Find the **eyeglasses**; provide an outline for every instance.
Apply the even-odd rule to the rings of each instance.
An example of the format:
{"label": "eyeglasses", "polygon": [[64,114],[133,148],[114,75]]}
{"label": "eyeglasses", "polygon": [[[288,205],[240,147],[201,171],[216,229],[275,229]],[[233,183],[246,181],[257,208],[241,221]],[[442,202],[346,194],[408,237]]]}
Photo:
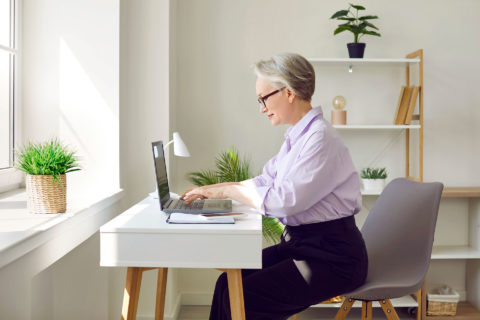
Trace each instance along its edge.
{"label": "eyeglasses", "polygon": [[262,111],[264,107],[265,109],[266,107],[266,100],[271,96],[281,91],[286,88],[285,86],[268,94],[262,97],[259,97],[257,100],[260,105],[263,106]]}

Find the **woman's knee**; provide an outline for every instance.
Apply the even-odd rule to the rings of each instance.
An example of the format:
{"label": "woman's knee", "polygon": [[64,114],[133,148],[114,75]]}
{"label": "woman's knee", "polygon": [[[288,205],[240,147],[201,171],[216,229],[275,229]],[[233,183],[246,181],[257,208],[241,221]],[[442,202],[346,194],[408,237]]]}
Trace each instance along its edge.
{"label": "woman's knee", "polygon": [[227,275],[224,271],[218,278],[215,286],[216,290],[219,289],[223,289],[227,287],[228,286],[228,282]]}

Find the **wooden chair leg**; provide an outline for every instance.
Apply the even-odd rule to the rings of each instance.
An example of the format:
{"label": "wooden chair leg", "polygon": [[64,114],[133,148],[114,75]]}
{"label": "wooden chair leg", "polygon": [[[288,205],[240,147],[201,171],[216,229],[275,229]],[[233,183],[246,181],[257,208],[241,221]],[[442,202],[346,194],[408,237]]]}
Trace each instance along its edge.
{"label": "wooden chair leg", "polygon": [[399,320],[398,314],[396,312],[390,300],[388,299],[380,301],[379,302],[381,307],[385,315],[388,320]]}
{"label": "wooden chair leg", "polygon": [[335,316],[334,320],[345,320],[352,307],[355,301],[354,299],[346,297],[343,302],[342,305]]}
{"label": "wooden chair leg", "polygon": [[230,304],[232,320],[245,320],[245,316],[244,301],[243,291],[242,276],[241,269],[227,269],[228,288],[229,292]]}
{"label": "wooden chair leg", "polygon": [[167,278],[168,268],[158,268],[157,289],[156,297],[155,316],[155,320],[163,320],[164,318],[165,302],[166,290]]}
{"label": "wooden chair leg", "polygon": [[[418,311],[417,309],[417,319],[420,320],[424,320],[426,319],[427,305],[426,301],[427,295],[426,286],[425,282],[424,282],[421,289],[420,288],[421,302],[421,309],[420,307]],[[418,317],[418,314],[420,314],[420,317]]]}
{"label": "wooden chair leg", "polygon": [[126,284],[125,286],[123,302],[122,311],[122,320],[135,320],[137,311],[139,295],[140,291],[142,276],[143,268],[133,267],[129,267],[127,270]]}
{"label": "wooden chair leg", "polygon": [[362,320],[372,320],[372,301],[362,301]]}

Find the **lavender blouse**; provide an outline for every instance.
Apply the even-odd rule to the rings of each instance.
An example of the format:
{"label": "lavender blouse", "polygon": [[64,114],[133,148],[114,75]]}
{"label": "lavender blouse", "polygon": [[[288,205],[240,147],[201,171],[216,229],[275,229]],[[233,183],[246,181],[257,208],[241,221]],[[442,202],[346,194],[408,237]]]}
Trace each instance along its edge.
{"label": "lavender blouse", "polygon": [[354,166],[348,150],[336,131],[323,117],[321,107],[311,109],[299,122],[287,130],[285,134],[285,140],[278,154],[266,163],[261,175],[245,182],[258,193],[258,210],[268,216],[278,218],[282,223],[292,226],[320,222],[337,219],[355,214],[360,211],[362,204],[359,176]]}

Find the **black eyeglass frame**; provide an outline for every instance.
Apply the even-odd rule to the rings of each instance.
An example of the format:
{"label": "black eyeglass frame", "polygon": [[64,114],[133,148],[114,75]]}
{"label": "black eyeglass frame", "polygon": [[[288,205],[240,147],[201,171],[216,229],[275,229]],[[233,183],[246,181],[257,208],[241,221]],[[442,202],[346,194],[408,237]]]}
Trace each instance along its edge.
{"label": "black eyeglass frame", "polygon": [[285,89],[287,87],[285,86],[268,94],[262,97],[258,97],[257,101],[265,108],[266,108],[266,100],[271,96]]}

